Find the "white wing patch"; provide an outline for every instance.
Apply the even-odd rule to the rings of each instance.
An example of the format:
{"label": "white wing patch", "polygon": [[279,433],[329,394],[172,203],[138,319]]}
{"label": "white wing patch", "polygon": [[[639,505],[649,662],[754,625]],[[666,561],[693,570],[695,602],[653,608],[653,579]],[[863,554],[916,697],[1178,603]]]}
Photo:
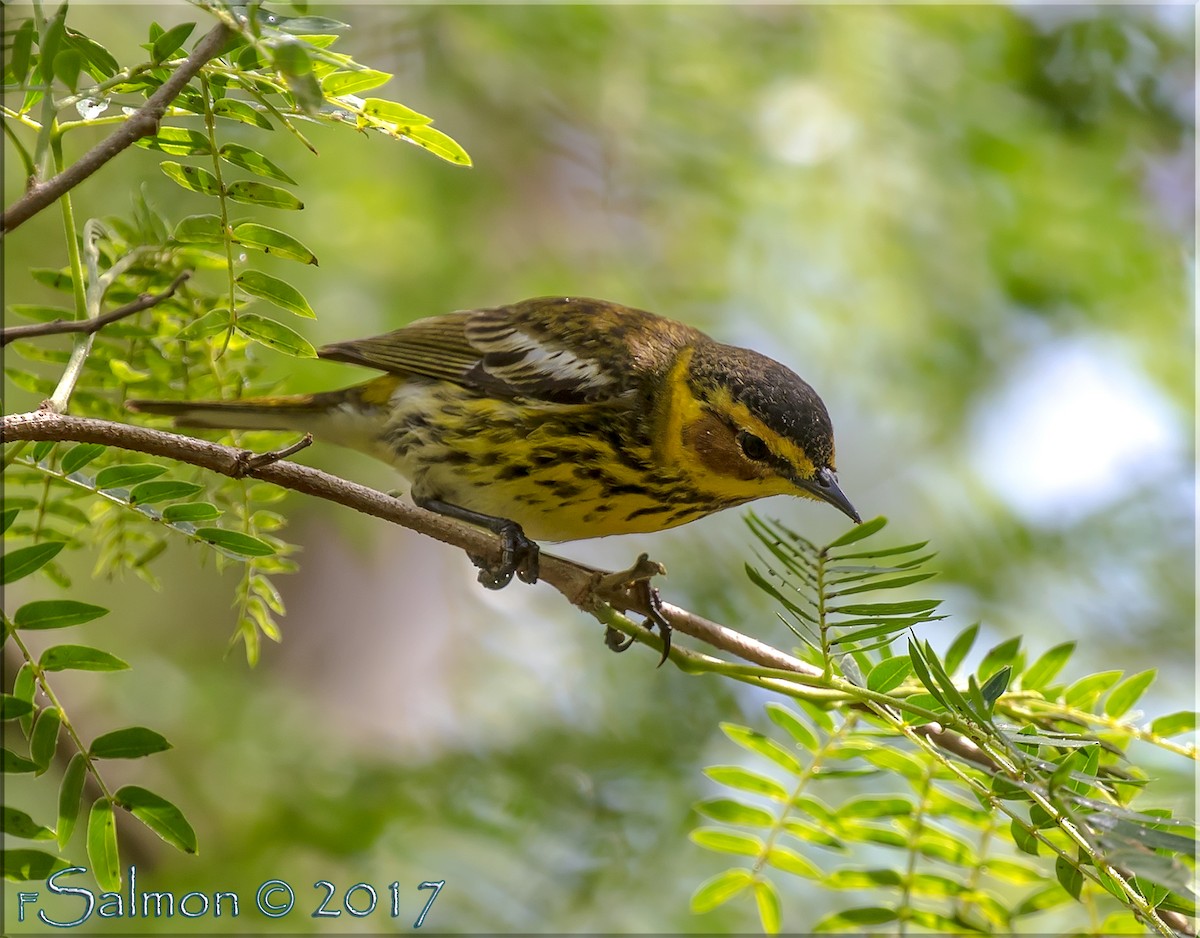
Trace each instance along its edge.
{"label": "white wing patch", "polygon": [[500,328],[493,324],[471,322],[466,329],[468,340],[483,353],[481,364],[486,373],[516,389],[526,389],[547,394],[567,394],[587,397],[605,392],[618,383],[592,360],[574,355],[566,349],[549,347],[538,340],[506,324]]}

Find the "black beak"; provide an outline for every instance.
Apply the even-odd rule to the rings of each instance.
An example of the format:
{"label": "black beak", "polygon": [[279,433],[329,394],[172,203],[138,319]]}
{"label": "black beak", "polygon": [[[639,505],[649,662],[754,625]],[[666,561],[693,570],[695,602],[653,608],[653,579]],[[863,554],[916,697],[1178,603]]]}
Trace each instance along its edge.
{"label": "black beak", "polygon": [[856,524],[861,522],[860,515],[838,485],[835,472],[826,467],[818,469],[811,480],[795,480],[797,485],[822,500],[836,507],[853,520]]}

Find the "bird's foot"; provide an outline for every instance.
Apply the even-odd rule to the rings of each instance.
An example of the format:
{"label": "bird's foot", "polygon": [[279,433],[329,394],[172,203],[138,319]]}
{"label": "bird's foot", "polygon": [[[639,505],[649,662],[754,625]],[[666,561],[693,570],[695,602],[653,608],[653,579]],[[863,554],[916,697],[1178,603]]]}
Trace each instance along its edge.
{"label": "bird's foot", "polygon": [[479,568],[478,581],[487,588],[497,590],[507,586],[515,574],[522,581],[530,584],[537,583],[539,571],[539,546],[526,536],[520,526],[513,522],[506,522],[495,531],[502,537],[501,559],[497,565],[489,564],[482,556],[470,555],[471,561]]}
{"label": "bird's foot", "polygon": [[[648,609],[649,613],[643,624],[643,628],[652,629],[657,628],[662,638],[663,646],[659,663],[659,667],[667,660],[671,647],[672,628],[663,613],[663,604],[658,590],[650,584],[651,577],[666,574],[665,566],[650,559],[644,552],[630,569],[604,575],[597,583],[596,592],[610,595],[615,592],[632,593],[638,604]],[[615,652],[623,652],[634,643],[634,639],[609,626],[605,633],[605,645]]]}

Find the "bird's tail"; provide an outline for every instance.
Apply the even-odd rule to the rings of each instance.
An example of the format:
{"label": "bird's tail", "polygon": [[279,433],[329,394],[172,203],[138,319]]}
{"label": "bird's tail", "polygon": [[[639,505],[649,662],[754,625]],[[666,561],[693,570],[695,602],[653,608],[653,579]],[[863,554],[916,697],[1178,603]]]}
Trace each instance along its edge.
{"label": "bird's tail", "polygon": [[336,391],[318,394],[252,398],[227,401],[128,400],[125,407],[135,412],[171,416],[177,426],[217,429],[269,430],[309,430],[315,418],[319,418],[344,401],[347,392]]}

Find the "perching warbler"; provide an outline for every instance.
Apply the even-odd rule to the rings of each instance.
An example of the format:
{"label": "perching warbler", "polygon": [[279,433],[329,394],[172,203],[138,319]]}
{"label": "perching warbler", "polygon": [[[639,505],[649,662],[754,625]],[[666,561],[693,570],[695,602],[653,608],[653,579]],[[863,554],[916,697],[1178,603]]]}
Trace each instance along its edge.
{"label": "perching warbler", "polygon": [[530,583],[537,577],[537,540],[558,541],[666,529],[760,497],[786,493],[829,502],[857,522],[861,519],[836,482],[831,420],[818,394],[791,370],[760,353],[718,343],[696,329],[651,313],[596,299],[552,297],[422,319],[386,335],[324,346],[318,356],[380,369],[385,375],[353,387],[318,394],[223,401],[129,401],[134,411],[171,415],[180,426],[244,429],[295,429],[372,454],[394,465],[409,481],[416,505],[496,531],[506,539],[501,567],[480,572],[481,583],[499,589],[517,572]]}

